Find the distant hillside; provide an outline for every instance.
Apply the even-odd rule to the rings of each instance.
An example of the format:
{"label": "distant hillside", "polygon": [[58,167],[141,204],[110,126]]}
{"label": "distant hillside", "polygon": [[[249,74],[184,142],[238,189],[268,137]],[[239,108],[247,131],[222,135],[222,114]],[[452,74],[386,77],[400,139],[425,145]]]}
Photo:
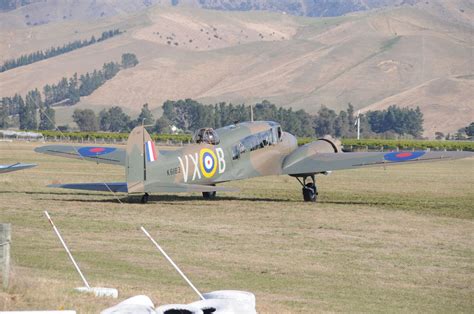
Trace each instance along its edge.
{"label": "distant hillside", "polygon": [[[366,11],[339,17],[323,18],[298,17],[286,14],[257,11],[245,12],[230,12],[206,10],[192,8],[194,1],[186,1],[187,7],[155,6],[133,14],[122,11],[114,17],[70,19],[29,27],[22,25],[26,7],[0,14],[0,55],[5,59],[79,39],[88,38],[105,30],[118,28],[126,32],[121,36],[50,59],[0,73],[0,96],[12,96],[16,91],[24,94],[31,89],[58,82],[63,76],[70,77],[75,72],[81,74],[101,67],[104,62],[119,61],[122,53],[128,52],[135,53],[141,62],[137,67],[123,71],[73,107],[58,110],[58,121],[71,122],[70,115],[75,108],[93,108],[97,110],[115,105],[123,106],[129,113],[136,114],[145,102],[157,113],[163,102],[168,99],[194,98],[204,102],[230,101],[250,103],[267,99],[279,105],[303,108],[314,114],[323,104],[337,110],[345,108],[350,101],[356,108],[382,108],[395,103],[401,106],[421,106],[425,114],[426,136],[434,136],[434,131],[453,132],[473,121],[474,113],[472,77],[474,73],[472,37],[473,25],[465,22],[474,14],[473,4],[463,1],[431,1],[392,8]],[[60,15],[71,7],[58,5],[56,12]],[[87,1],[73,1],[71,5],[87,6]],[[45,6],[46,1],[31,5]]]}
{"label": "distant hillside", "polygon": [[82,0],[78,1],[62,0],[0,0],[0,12],[8,12],[17,11],[19,19],[15,22],[21,22],[31,26],[40,25],[52,22],[75,19],[84,20],[116,16],[122,16],[143,10],[152,6],[197,8],[227,11],[246,11],[263,10],[299,16],[318,17],[334,17],[357,12],[383,8],[391,8],[413,6],[426,10],[435,11],[439,15],[466,24],[472,24],[472,12],[474,4],[469,0],[453,0],[449,1],[435,0],[314,0],[129,0],[125,1],[117,0]]}
{"label": "distant hillside", "polygon": [[[88,10],[94,10],[101,7],[105,11],[99,12],[109,15],[114,11],[127,10],[129,12],[153,5],[182,6],[189,6],[210,9],[230,11],[268,10],[302,16],[339,16],[351,12],[368,10],[383,7],[405,5],[413,5],[421,0],[239,0],[170,0],[166,1],[156,0],[127,0],[129,1],[83,0],[75,2],[63,0],[62,3],[68,3],[70,7],[79,7],[80,2],[87,5]],[[38,3],[40,6],[47,7],[54,3],[56,5],[62,1],[52,0],[0,0],[0,11],[10,11],[23,7]]]}
{"label": "distant hillside", "polygon": [[239,11],[264,10],[280,12],[284,12],[290,14],[302,16],[319,17],[327,17],[340,16],[352,12],[369,10],[374,8],[389,7],[412,4],[419,2],[419,0],[370,0],[366,1],[362,0],[244,0],[239,1],[225,0],[207,0],[181,1],[177,0],[173,2],[179,5],[192,3],[206,9],[229,10]]}

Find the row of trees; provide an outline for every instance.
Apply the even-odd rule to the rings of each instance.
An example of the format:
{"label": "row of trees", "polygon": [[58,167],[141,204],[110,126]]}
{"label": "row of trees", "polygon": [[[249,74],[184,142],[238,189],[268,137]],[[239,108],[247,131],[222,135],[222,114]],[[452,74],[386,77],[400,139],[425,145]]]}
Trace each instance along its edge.
{"label": "row of trees", "polygon": [[[356,119],[354,107],[349,103],[346,110],[341,110],[339,113],[323,105],[316,115],[311,115],[302,109],[295,111],[277,106],[267,101],[253,105],[254,120],[269,120],[279,122],[285,130],[298,136],[306,137],[330,135],[342,138],[351,138],[356,136]],[[200,127],[207,126],[216,128],[230,124],[236,121],[245,121],[250,119],[250,107],[243,105],[237,105],[222,103],[211,105],[204,105],[194,100],[187,99],[175,101],[166,101],[163,105],[163,115],[157,122],[156,131],[163,133],[167,130],[162,128],[167,125],[173,125],[185,131],[193,131]],[[368,137],[380,136],[390,138],[402,135],[407,135],[413,137],[421,137],[423,130],[423,115],[419,108],[414,109],[400,108],[394,105],[383,111],[370,111],[360,116],[361,122],[361,133]]]}
{"label": "row of trees", "polygon": [[112,29],[114,30],[104,31],[97,40],[94,35],[88,40],[78,40],[62,45],[63,46],[52,47],[44,51],[40,50],[29,54],[22,55],[16,59],[12,59],[6,60],[0,68],[0,72],[2,72],[15,68],[26,65],[46,59],[50,58],[84,47],[100,42],[120,34],[123,33],[118,29]]}
{"label": "row of trees", "polygon": [[[18,94],[11,98],[3,98],[0,107],[0,128],[7,128],[10,124],[10,120],[9,118],[10,114],[9,109],[14,107],[18,115],[19,124],[19,128],[23,130],[51,130],[55,128],[55,111],[50,105],[46,104],[42,101],[40,90],[36,89],[27,93],[25,100]],[[39,116],[39,122],[37,121]]]}
{"label": "row of trees", "polygon": [[104,131],[113,132],[128,132],[136,126],[142,123],[146,125],[154,124],[155,122],[153,115],[149,109],[148,104],[144,104],[138,117],[133,121],[130,116],[123,112],[122,108],[117,106],[111,108],[102,110],[97,117],[93,110],[89,109],[76,109],[73,114],[73,119],[81,131],[86,132]]}
{"label": "row of trees", "polygon": [[[76,109],[72,117],[74,121],[82,132],[94,132],[98,131],[127,133],[139,124],[154,125],[153,132],[164,134],[174,133],[179,128],[182,132],[189,133],[201,127],[212,127],[217,128],[240,121],[248,121],[250,117],[250,106],[228,104],[223,102],[213,105],[203,105],[196,101],[190,99],[174,101],[166,101],[163,105],[163,115],[156,121],[148,105],[144,104],[138,117],[133,119],[117,106],[103,110],[97,115],[92,109]],[[329,134],[341,138],[355,138],[357,132],[355,124],[356,118],[353,106],[349,104],[347,110],[343,110],[338,113],[323,106],[316,115],[310,115],[303,110],[295,111],[278,107],[266,100],[253,106],[254,120],[270,120],[279,122],[285,130],[300,137],[310,137],[321,136]],[[406,137],[421,137],[423,116],[418,108],[412,110],[391,105],[388,109],[380,111],[370,111],[360,116],[361,122],[361,132],[364,138],[398,138],[402,135]],[[54,109],[47,103],[41,101],[41,94],[37,89],[27,94],[25,101],[18,95],[13,96],[13,101],[19,103],[19,123],[21,129],[35,129],[48,130],[54,128]],[[453,135],[444,136],[437,139],[463,139],[474,136],[474,122]],[[0,108],[0,129],[8,126],[8,111],[3,104]],[[39,116],[39,124],[36,122]]]}
{"label": "row of trees", "polygon": [[114,62],[110,62],[104,64],[101,70],[94,70],[93,72],[84,74],[78,77],[76,72],[72,77],[68,79],[64,77],[56,84],[48,85],[44,86],[43,91],[46,103],[53,106],[60,105],[74,105],[80,101],[80,97],[89,95],[107,81],[113,78],[121,69],[121,64]]}
{"label": "row of trees", "polygon": [[435,132],[435,139],[440,140],[444,139],[449,140],[459,140],[470,139],[474,139],[474,122],[472,122],[467,126],[459,129],[456,133],[452,134],[449,133],[445,135],[444,133],[440,132]]}
{"label": "row of trees", "polygon": [[[155,121],[147,103],[143,106],[140,115],[136,120],[131,119],[120,107],[114,107],[100,112],[98,116],[90,109],[74,111],[73,119],[82,131],[96,131],[127,132],[143,121],[146,125],[154,124],[154,133],[172,133],[172,126],[185,132],[192,132],[201,127],[210,127],[217,128],[241,121],[248,121],[250,117],[250,107],[242,104],[238,105],[223,102],[212,105],[204,105],[192,99],[175,101],[168,100],[163,105],[163,115]],[[269,120],[279,122],[286,131],[301,137],[323,136],[328,134],[342,138],[351,138],[356,137],[356,118],[353,105],[349,104],[347,110],[343,110],[338,113],[323,106],[316,115],[311,115],[303,110],[295,111],[277,106],[267,101],[253,105],[254,120]],[[366,137],[379,137],[392,138],[402,135],[410,137],[421,137],[423,118],[420,109],[409,109],[392,106],[382,111],[371,111],[361,117],[361,132]]]}
{"label": "row of trees", "polygon": [[[138,64],[138,60],[134,54],[128,53],[122,54],[122,60],[121,64],[115,62],[105,63],[101,70],[94,70],[93,72],[82,75],[78,78],[76,73],[69,79],[65,78],[61,79],[57,84],[47,85],[43,87],[44,102],[42,99],[41,94],[38,89],[28,92],[24,100],[22,96],[17,94],[12,97],[2,97],[0,107],[0,128],[6,128],[13,124],[9,117],[18,115],[19,119],[19,128],[25,130],[31,130],[35,129],[48,130],[54,128],[54,112],[53,106],[64,105],[73,105],[80,101],[80,97],[89,95],[95,90],[113,77],[122,69],[134,66]],[[53,122],[52,124],[47,122],[48,116]],[[39,113],[39,125],[38,122],[38,111]]]}
{"label": "row of trees", "polygon": [[[250,118],[250,111],[248,106],[242,104],[238,105],[228,104],[224,102],[212,105],[204,105],[192,99],[174,101],[168,100],[163,105],[163,115],[157,122],[156,131],[159,133],[166,133],[166,126],[173,125],[182,130],[191,132],[201,127],[205,126],[217,128],[231,124],[237,121],[248,121]],[[279,107],[267,101],[263,101],[254,105],[254,120],[270,120],[280,122],[285,130],[300,136],[309,136],[314,135],[314,131],[311,127],[311,116],[303,110],[294,111],[290,108]]]}

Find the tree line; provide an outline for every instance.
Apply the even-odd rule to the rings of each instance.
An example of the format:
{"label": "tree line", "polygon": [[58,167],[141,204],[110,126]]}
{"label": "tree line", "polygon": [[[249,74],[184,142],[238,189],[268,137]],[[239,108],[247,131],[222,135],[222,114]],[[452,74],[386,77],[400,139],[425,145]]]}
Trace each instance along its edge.
{"label": "tree line", "polygon": [[[43,99],[40,90],[36,89],[28,92],[24,100],[21,95],[16,94],[12,97],[2,97],[0,107],[0,128],[6,128],[14,124],[10,118],[18,115],[18,125],[20,129],[25,130],[36,130],[34,129],[47,130],[54,129],[54,110],[52,107],[60,105],[73,105],[80,101],[80,97],[89,95],[95,90],[112,78],[122,69],[132,67],[138,64],[138,60],[134,54],[126,53],[122,55],[121,64],[114,62],[105,63],[101,70],[97,70],[78,77],[76,72],[70,79],[62,78],[57,84],[47,85],[43,88]],[[38,112],[39,114],[39,124],[38,121]]]}
{"label": "tree line", "polygon": [[[178,131],[186,133],[190,133],[202,127],[218,128],[241,121],[250,121],[250,106],[242,104],[235,105],[231,103],[203,104],[191,99],[185,99],[176,101],[168,100],[162,105],[163,113],[159,119],[155,120],[147,104],[143,105],[140,115],[134,120],[119,107],[113,107],[107,110],[102,110],[97,116],[93,110],[87,109],[83,110],[77,109],[74,113],[73,118],[81,131],[92,131],[128,132],[143,121],[147,125],[154,125],[153,132],[161,134],[168,134]],[[341,138],[355,138],[358,130],[355,124],[357,117],[353,106],[349,103],[346,110],[341,110],[338,114],[333,110],[323,106],[316,115],[312,115],[301,109],[296,111],[290,108],[279,107],[267,101],[263,101],[252,106],[253,110],[254,120],[269,120],[279,122],[283,129],[299,137],[318,137],[326,135],[330,135]],[[361,132],[364,137],[394,138],[398,137],[419,138],[422,134],[423,115],[419,108],[414,109],[400,108],[395,105],[381,111],[370,111],[360,116],[361,124]]]}
{"label": "tree line", "polygon": [[[24,100],[22,96],[17,94],[13,97],[6,97],[2,98],[2,102],[0,105],[0,128],[8,128],[11,124],[9,116],[16,114],[18,115],[18,125],[21,130],[51,130],[55,129],[55,111],[50,105],[46,104],[42,101],[40,90],[36,89],[28,92]],[[12,115],[12,108],[14,108],[14,112]],[[38,114],[39,116],[39,123],[38,120]]]}
{"label": "tree line", "polygon": [[[148,104],[144,104],[137,118],[133,119],[118,106],[104,109],[97,114],[92,109],[75,109],[72,118],[82,132],[93,132],[102,131],[106,132],[127,133],[136,126],[141,124],[152,125],[151,131],[158,134],[185,133],[190,133],[202,127],[209,127],[218,128],[241,121],[250,121],[250,106],[222,102],[215,104],[205,105],[191,99],[185,99],[176,101],[168,100],[162,105],[163,113],[161,117],[155,120]],[[340,138],[355,138],[357,134],[356,121],[357,117],[353,106],[349,103],[346,110],[342,110],[338,113],[324,106],[314,115],[309,114],[304,110],[296,110],[279,107],[267,101],[263,101],[252,106],[253,110],[254,120],[269,120],[279,122],[283,129],[299,137],[318,137],[329,135]],[[419,108],[412,109],[404,108],[393,105],[384,110],[369,111],[360,115],[360,127],[363,138],[393,139],[398,138],[420,138],[423,131],[423,114]],[[37,129],[45,130],[54,128],[54,110],[48,102],[41,102],[41,95],[37,89],[28,93],[25,101],[18,95],[13,96],[13,101],[19,103],[20,121],[20,129]],[[474,122],[462,129],[449,139],[463,139],[474,136]],[[0,109],[0,127],[4,126],[8,116],[5,104]],[[39,124],[35,124],[35,119],[31,118],[35,113],[39,108]],[[59,127],[65,131],[68,127]]]}
{"label": "tree line", "polygon": [[[162,116],[155,120],[148,104],[144,104],[138,117],[134,120],[118,106],[103,110],[96,114],[92,109],[75,109],[72,118],[82,132],[95,132],[99,131],[127,133],[138,124],[153,125],[152,131],[159,134],[182,133],[191,133],[202,127],[218,128],[241,121],[249,121],[251,115],[250,106],[223,102],[207,105],[191,99],[173,101],[169,100],[164,103]],[[60,98],[73,99],[92,93],[93,88],[88,90],[86,82],[96,82],[95,78],[112,77],[118,64],[104,64],[103,70],[84,75],[78,80],[76,74],[68,80],[63,79],[57,85],[45,86],[44,90],[45,100],[41,100],[41,93],[36,89],[27,93],[25,100],[18,94],[13,97],[3,97],[0,109],[0,128],[6,128],[9,124],[9,116],[18,114],[20,129],[31,129],[49,130],[54,128],[54,106]],[[296,111],[291,108],[282,108],[265,100],[252,106],[254,120],[269,120],[279,122],[283,129],[299,137],[318,137],[329,135],[340,138],[355,138],[357,134],[356,121],[357,117],[353,106],[349,103],[346,110],[337,112],[324,106],[313,116],[302,109]],[[405,138],[420,138],[423,131],[423,114],[419,108],[411,109],[393,105],[384,110],[369,111],[360,115],[360,129],[363,138],[380,138],[384,139]],[[450,139],[463,139],[474,136],[474,122],[461,129],[454,135],[448,135]],[[134,65],[137,61],[129,55],[122,58],[122,67]],[[37,120],[37,113],[39,113],[39,124]]]}
{"label": "tree line", "polygon": [[[279,122],[286,131],[301,137],[309,137],[329,135],[341,138],[351,138],[356,137],[357,128],[355,123],[357,118],[352,104],[348,104],[348,109],[337,112],[324,106],[313,116],[302,109],[295,111],[291,108],[279,107],[265,100],[252,106],[255,120],[269,120]],[[166,101],[163,105],[163,116],[157,120],[155,129],[159,133],[165,133],[167,125],[173,125],[185,131],[194,131],[200,127],[207,126],[217,128],[239,121],[247,121],[250,117],[250,106],[221,103],[210,105],[205,105],[191,99],[174,101]],[[394,105],[383,111],[370,111],[365,114],[360,115],[361,133],[366,137],[380,137],[393,138],[399,136],[407,136],[417,138],[421,136],[423,131],[423,115],[419,108],[414,109],[402,108]]]}
{"label": "tree line", "polygon": [[118,29],[114,29],[112,30],[104,31],[97,40],[94,35],[88,40],[76,40],[63,45],[62,46],[52,47],[46,50],[39,50],[35,52],[28,54],[24,54],[17,58],[13,58],[5,61],[1,67],[0,65],[0,72],[2,72],[15,68],[33,63],[50,58],[84,47],[100,42],[113,37],[122,33],[124,33]]}
{"label": "tree line", "polygon": [[73,114],[72,118],[82,132],[91,132],[102,131],[122,133],[128,132],[138,125],[143,124],[147,125],[154,124],[155,120],[152,113],[149,108],[148,104],[144,104],[139,115],[136,119],[132,120],[131,117],[124,112],[121,107],[116,106],[100,111],[98,115],[91,109],[76,109]]}

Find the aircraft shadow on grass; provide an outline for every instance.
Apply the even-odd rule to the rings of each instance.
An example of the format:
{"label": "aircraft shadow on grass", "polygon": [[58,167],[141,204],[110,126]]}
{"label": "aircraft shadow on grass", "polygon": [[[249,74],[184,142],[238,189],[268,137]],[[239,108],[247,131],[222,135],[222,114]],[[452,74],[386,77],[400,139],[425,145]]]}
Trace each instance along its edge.
{"label": "aircraft shadow on grass", "polygon": [[[53,193],[56,195],[71,195],[76,196],[80,195],[89,196],[107,196],[107,199],[91,199],[83,198],[85,199],[75,198],[38,198],[38,200],[50,200],[68,202],[100,203],[124,203],[129,204],[140,203],[141,201],[139,196],[129,196],[114,198],[109,195],[80,193],[81,194],[66,193],[68,194],[58,193]],[[148,202],[156,204],[176,204],[176,202],[188,202],[203,201],[202,197],[197,196],[171,195],[154,195],[149,197]],[[228,201],[239,201],[262,202],[298,202],[295,200],[268,198],[258,198],[238,197],[222,196],[215,200],[206,200],[209,202],[219,201],[223,200]],[[48,193],[37,193],[39,194],[48,195]],[[36,193],[27,193],[31,195]]]}
{"label": "aircraft shadow on grass", "polygon": [[62,195],[69,196],[67,195],[78,196],[105,196],[110,197],[110,194],[102,193],[95,193],[95,194],[84,192],[65,192],[47,192],[31,191],[7,190],[3,190],[5,191],[0,191],[0,194],[18,194],[39,195]]}

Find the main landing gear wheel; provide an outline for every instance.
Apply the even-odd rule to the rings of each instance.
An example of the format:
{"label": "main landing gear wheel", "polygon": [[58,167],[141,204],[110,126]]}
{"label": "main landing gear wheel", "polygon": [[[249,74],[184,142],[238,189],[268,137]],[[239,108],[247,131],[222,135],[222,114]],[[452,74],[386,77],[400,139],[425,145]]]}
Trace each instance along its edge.
{"label": "main landing gear wheel", "polygon": [[213,192],[202,192],[203,198],[208,200],[213,199],[217,198],[216,197],[216,191],[211,191]]}
{"label": "main landing gear wheel", "polygon": [[301,183],[302,187],[303,198],[305,202],[316,202],[317,200],[318,193],[317,188],[315,181],[315,176],[311,175],[312,182],[305,183],[308,177],[309,176],[303,177],[303,181],[301,181],[297,176],[297,180]]}
{"label": "main landing gear wheel", "polygon": [[314,183],[307,183],[302,189],[304,201],[307,202],[316,202],[317,198],[317,192],[316,187]]}
{"label": "main landing gear wheel", "polygon": [[142,196],[141,201],[141,203],[144,204],[148,203],[149,199],[149,195],[150,194],[146,193]]}

